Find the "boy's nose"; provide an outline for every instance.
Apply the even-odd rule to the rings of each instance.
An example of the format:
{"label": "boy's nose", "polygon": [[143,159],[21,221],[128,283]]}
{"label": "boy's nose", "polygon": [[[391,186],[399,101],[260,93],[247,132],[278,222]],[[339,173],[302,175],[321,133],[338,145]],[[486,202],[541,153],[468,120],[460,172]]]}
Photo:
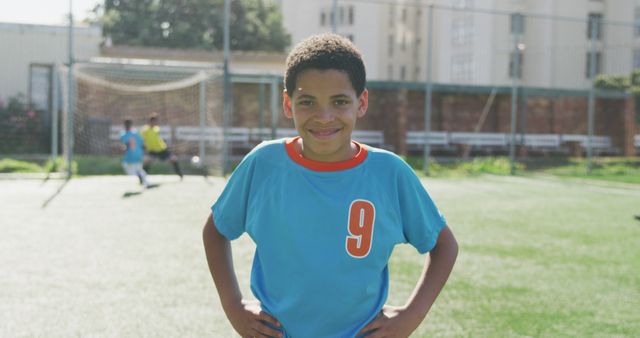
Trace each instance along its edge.
{"label": "boy's nose", "polygon": [[316,119],[319,121],[331,121],[335,118],[333,110],[329,107],[326,107],[324,108],[319,109],[316,115]]}

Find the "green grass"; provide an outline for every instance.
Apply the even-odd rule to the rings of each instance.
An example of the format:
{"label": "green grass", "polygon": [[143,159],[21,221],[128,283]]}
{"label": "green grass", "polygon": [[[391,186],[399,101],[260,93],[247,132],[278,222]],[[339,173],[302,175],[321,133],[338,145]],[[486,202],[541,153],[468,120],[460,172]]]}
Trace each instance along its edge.
{"label": "green grass", "polygon": [[[598,157],[593,159],[591,173],[588,172],[588,163],[586,159],[581,159],[562,157],[556,158],[536,158],[516,163],[516,175],[520,176],[544,174],[567,178],[575,178],[640,184],[640,157]],[[476,177],[483,174],[510,175],[510,160],[505,157],[482,157],[467,161],[439,162],[434,159],[430,162],[429,171],[431,177],[451,178]],[[404,159],[422,176],[423,164],[423,158],[413,156]]]}
{"label": "green grass", "polygon": [[[563,157],[556,158],[536,158],[515,163],[516,175],[522,176],[540,174],[550,175],[567,178],[577,178],[640,184],[640,157],[597,157],[593,160],[591,174],[587,170],[587,160]],[[435,159],[431,160],[429,169],[431,177],[448,178],[454,178],[477,177],[484,174],[510,175],[511,171],[510,160],[506,157],[480,157],[465,161],[460,160],[456,161],[442,162]],[[74,157],[73,170],[74,175],[82,176],[101,175],[123,175],[119,157],[97,156],[87,156],[81,155]],[[42,163],[30,161],[19,161],[11,159],[4,159],[0,161],[0,173],[14,172],[19,173],[48,172],[52,170],[63,170],[64,164],[63,158],[59,158],[53,163],[49,161]],[[173,174],[173,169],[168,162],[158,162],[153,164],[151,174]],[[403,157],[407,163],[413,167],[419,175],[423,176],[423,158],[419,156]],[[187,163],[183,163],[182,168],[187,173],[200,173],[199,169],[193,167]]]}
{"label": "green grass", "polygon": [[23,161],[7,158],[0,160],[0,173],[11,173],[15,172],[24,173],[39,173],[44,172],[44,168],[40,165],[36,163],[32,162]]}
{"label": "green grass", "polygon": [[[0,195],[3,211],[0,215],[0,266],[4,267],[0,285],[0,337],[149,337],[233,337],[232,330],[223,313],[204,259],[200,230],[211,205],[227,182],[221,178],[186,177],[182,182],[172,175],[153,177],[160,187],[141,191],[134,177],[106,176],[83,177],[68,181],[0,180],[0,191],[12,192]],[[637,337],[640,330],[638,317],[640,306],[640,223],[632,217],[640,212],[640,189],[606,182],[547,179],[543,177],[480,175],[470,178],[424,178],[424,184],[447,219],[461,247],[453,274],[428,316],[412,337]],[[390,264],[390,304],[401,305],[412,292],[425,258],[408,245],[399,245],[394,252]],[[250,295],[248,280],[255,246],[246,235],[233,242],[234,261],[243,294]]]}
{"label": "green grass", "polygon": [[[431,159],[429,165],[429,175],[433,177],[445,177],[452,178],[473,177],[485,174],[509,175],[511,171],[511,165],[509,159],[505,157],[479,157],[466,161],[460,160],[449,162],[440,162],[435,159]],[[423,174],[424,161],[423,157],[410,156],[404,157],[405,161],[421,175]],[[522,172],[526,167],[520,163],[515,163],[515,168],[517,172]]]}
{"label": "green grass", "polygon": [[562,177],[584,178],[591,179],[640,184],[640,158],[637,157],[633,158],[598,158],[593,161],[590,174],[588,171],[587,161],[583,159],[570,159],[567,163],[542,169],[542,172]]}
{"label": "green grass", "polygon": [[[74,157],[72,165],[72,171],[75,176],[114,175],[122,175],[124,174],[120,158],[116,157],[79,155]],[[10,159],[6,159],[0,160],[0,173],[47,173],[51,171],[65,171],[65,160],[62,158],[58,158],[54,161],[48,160],[44,163],[40,161],[29,161]],[[154,162],[151,167],[151,174],[167,175],[175,173],[173,168],[169,162]],[[183,168],[187,174],[196,170],[189,165],[183,164]]]}
{"label": "green grass", "polygon": [[[577,182],[553,181],[522,177],[481,176],[482,179],[426,180],[426,185],[446,216],[460,244],[460,254],[453,275],[429,317],[415,336],[495,337],[513,336],[554,337],[634,337],[640,332],[640,323],[637,319],[640,305],[640,251],[640,223],[632,217],[640,212],[640,189]],[[392,298],[399,304],[407,296],[418,275],[421,259],[416,259],[412,248],[402,248],[392,261],[389,273],[402,276],[396,280]]]}

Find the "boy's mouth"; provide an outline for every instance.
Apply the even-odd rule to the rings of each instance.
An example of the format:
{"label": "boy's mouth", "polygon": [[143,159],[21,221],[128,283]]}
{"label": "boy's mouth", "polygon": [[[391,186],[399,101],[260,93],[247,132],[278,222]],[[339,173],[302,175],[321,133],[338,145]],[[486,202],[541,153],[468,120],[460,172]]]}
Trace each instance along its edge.
{"label": "boy's mouth", "polygon": [[342,128],[323,128],[321,129],[310,129],[308,130],[310,134],[312,134],[315,138],[322,139],[328,139],[332,137],[339,132]]}

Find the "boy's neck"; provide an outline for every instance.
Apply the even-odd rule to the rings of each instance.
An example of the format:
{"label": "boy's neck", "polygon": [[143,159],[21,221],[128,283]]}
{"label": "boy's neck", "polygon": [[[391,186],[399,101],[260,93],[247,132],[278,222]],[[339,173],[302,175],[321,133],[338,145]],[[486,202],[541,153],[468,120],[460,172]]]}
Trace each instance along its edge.
{"label": "boy's neck", "polygon": [[301,156],[306,159],[318,162],[334,163],[346,161],[354,159],[360,151],[360,144],[350,139],[350,150],[349,155],[345,158],[340,160],[334,161],[326,161],[310,158],[304,154],[304,143],[302,137],[298,137],[293,139],[295,140],[294,144],[296,152]]}
{"label": "boy's neck", "polygon": [[320,161],[303,156],[303,145],[299,136],[285,140],[285,144],[286,152],[293,161],[302,166],[315,171],[337,171],[352,168],[357,166],[367,158],[368,154],[366,147],[351,139],[351,157],[344,160],[331,162],[327,161]]}

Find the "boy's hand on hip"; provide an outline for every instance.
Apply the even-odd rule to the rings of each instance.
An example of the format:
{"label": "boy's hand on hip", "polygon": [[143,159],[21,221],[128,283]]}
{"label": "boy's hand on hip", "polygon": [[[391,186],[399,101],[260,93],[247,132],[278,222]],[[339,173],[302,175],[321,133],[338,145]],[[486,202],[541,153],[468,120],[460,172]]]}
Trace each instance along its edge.
{"label": "boy's hand on hip", "polygon": [[281,327],[280,323],[275,318],[263,311],[260,305],[260,301],[254,300],[248,301],[244,299],[241,304],[228,313],[229,320],[236,331],[244,338],[263,337],[282,337],[282,333],[266,324],[267,323],[274,327]]}
{"label": "boy's hand on hip", "polygon": [[422,319],[412,313],[407,309],[403,307],[397,307],[385,305],[377,317],[367,324],[357,335],[359,337],[364,334],[368,334],[365,338],[400,337],[409,337],[412,332],[418,327]]}

